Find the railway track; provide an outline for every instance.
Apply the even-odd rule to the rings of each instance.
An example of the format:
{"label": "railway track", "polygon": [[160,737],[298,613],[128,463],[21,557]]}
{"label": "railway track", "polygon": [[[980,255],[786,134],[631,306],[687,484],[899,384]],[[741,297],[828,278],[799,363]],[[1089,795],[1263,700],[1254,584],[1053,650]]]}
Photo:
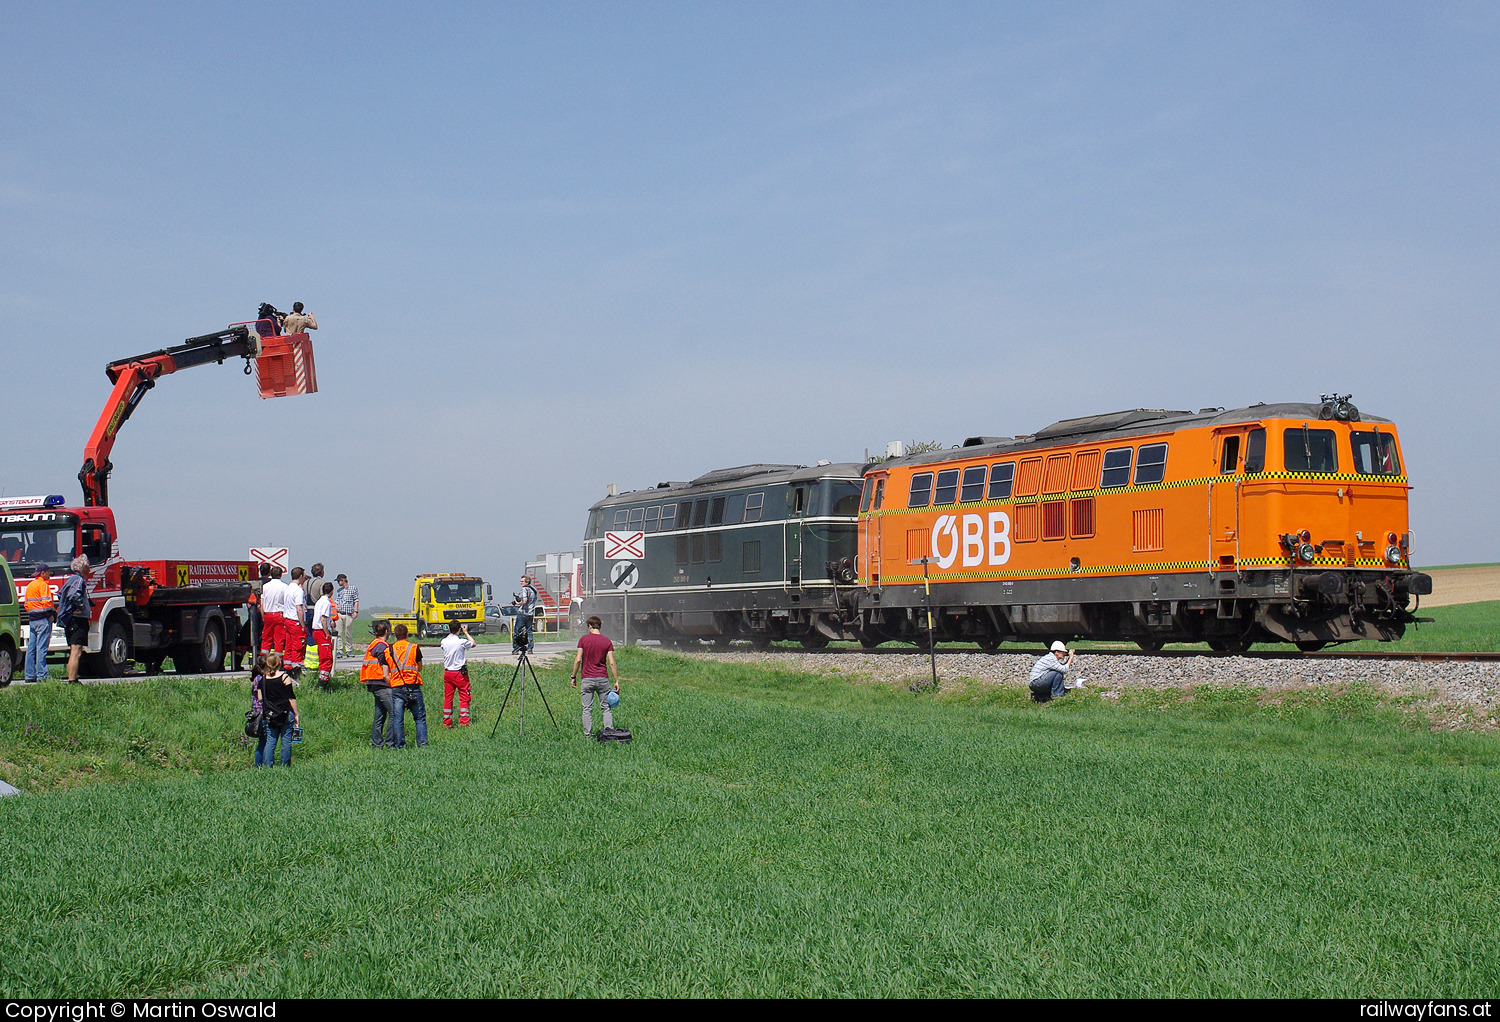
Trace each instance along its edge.
{"label": "railway track", "polygon": [[[1219,652],[1208,650],[1169,650],[1149,651],[1139,649],[1079,647],[1080,654],[1089,657],[1145,657],[1161,659],[1182,659],[1203,657],[1275,660],[1360,660],[1386,662],[1475,662],[1500,661],[1500,651],[1341,651],[1330,649],[1313,652],[1290,650],[1251,650],[1240,652]],[[926,655],[926,648],[911,646],[882,646],[869,649],[842,647],[827,647],[820,649],[773,647],[766,652],[796,652],[833,656],[846,654],[891,655]],[[745,653],[762,652],[750,646],[719,647],[704,645],[696,648],[684,647],[683,652]],[[972,648],[938,647],[938,654],[980,654],[985,651]],[[1018,648],[994,650],[991,655],[1013,654],[1034,655],[1033,648]]]}

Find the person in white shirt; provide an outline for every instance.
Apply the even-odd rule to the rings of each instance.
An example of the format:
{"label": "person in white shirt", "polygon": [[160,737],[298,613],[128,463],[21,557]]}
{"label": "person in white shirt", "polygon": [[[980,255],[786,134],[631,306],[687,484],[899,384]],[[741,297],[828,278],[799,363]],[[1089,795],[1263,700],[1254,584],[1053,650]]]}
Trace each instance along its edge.
{"label": "person in white shirt", "polygon": [[318,664],[318,684],[325,689],[329,687],[333,666],[333,639],[334,625],[337,615],[333,600],[334,583],[325,581],[321,587],[321,594],[314,606],[312,613],[312,638],[317,650]]}
{"label": "person in white shirt", "polygon": [[300,680],[305,651],[306,633],[305,622],[306,597],[301,583],[305,572],[301,567],[293,567],[291,575],[291,582],[283,586],[283,647],[281,651],[286,669],[295,679]]}
{"label": "person in white shirt", "polygon": [[1031,671],[1029,685],[1033,700],[1037,702],[1047,702],[1085,684],[1081,677],[1073,686],[1066,685],[1066,675],[1075,665],[1075,654],[1069,651],[1063,641],[1053,641],[1049,653],[1038,660]]}
{"label": "person in white shirt", "polygon": [[284,644],[284,613],[286,584],[281,580],[283,569],[278,566],[272,566],[270,570],[271,577],[263,586],[261,597],[261,607],[263,620],[260,652],[281,652]]}
{"label": "person in white shirt", "polygon": [[471,689],[466,660],[468,650],[478,644],[469,634],[465,625],[455,621],[449,623],[449,634],[441,642],[444,664],[444,682],[443,727],[448,728],[455,726],[452,717],[455,690],[459,697],[459,726],[469,726]]}

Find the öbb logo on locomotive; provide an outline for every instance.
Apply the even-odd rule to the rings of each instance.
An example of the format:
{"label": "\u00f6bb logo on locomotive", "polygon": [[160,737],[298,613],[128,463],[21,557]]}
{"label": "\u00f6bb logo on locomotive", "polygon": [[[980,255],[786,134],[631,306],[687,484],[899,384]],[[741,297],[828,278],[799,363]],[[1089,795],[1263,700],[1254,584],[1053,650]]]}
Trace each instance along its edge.
{"label": "\u00f6bb logo on locomotive", "polygon": [[619,630],[626,606],[610,582],[604,532],[641,532],[647,552],[629,606],[631,636],[666,641],[797,641],[814,648],[832,640],[925,642],[925,602],[931,600],[937,640],[995,647],[1001,642],[1088,638],[1133,641],[1150,650],[1173,641],[1202,641],[1219,650],[1241,650],[1256,642],[1291,642],[1307,649],[1341,641],[1398,639],[1431,588],[1431,578],[1413,568],[1407,480],[1395,423],[1359,412],[1345,396],[1320,401],[1181,411],[1138,409],[1059,421],[1025,436],[971,438],[956,448],[862,464],[747,465],[607,497],[590,507],[581,584],[585,608]]}

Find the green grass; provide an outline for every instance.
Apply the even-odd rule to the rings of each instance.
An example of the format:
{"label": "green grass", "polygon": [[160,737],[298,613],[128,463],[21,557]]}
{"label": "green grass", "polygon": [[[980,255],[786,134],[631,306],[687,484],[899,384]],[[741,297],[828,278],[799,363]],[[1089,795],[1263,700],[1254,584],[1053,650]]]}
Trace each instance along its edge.
{"label": "green grass", "polygon": [[475,669],[477,727],[440,729],[440,687],[429,685],[429,748],[379,753],[367,748],[370,697],[347,681],[331,692],[302,691],[307,738],[289,770],[252,771],[237,740],[246,684],[170,679],[82,689],[44,686],[0,692],[0,773],[29,792],[0,802],[0,984],[8,997],[169,995],[185,997],[538,995],[1203,996],[1488,996],[1499,988],[1500,744],[1493,735],[1432,733],[1402,707],[1360,690],[1282,693],[1274,706],[1247,690],[1132,691],[1113,701],[1087,690],[1039,707],[1022,690],[956,686],[938,696],[629,649],[620,652],[626,682],[620,722],[638,734],[631,746],[602,746],[577,735],[577,701],[561,667],[542,672],[559,733],[531,690],[523,740],[511,705],[495,739],[488,737],[510,669]]}

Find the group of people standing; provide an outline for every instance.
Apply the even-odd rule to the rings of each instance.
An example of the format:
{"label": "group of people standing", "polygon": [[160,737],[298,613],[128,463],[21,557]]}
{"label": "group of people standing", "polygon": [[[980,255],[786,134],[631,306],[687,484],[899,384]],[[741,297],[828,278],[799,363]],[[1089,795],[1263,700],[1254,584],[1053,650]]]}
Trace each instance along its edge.
{"label": "group of people standing", "polygon": [[[405,748],[405,713],[412,712],[417,747],[426,746],[428,738],[422,682],[422,659],[420,647],[410,639],[406,624],[397,624],[391,637],[388,622],[379,621],[374,624],[374,635],[366,650],[359,677],[375,700],[370,742],[373,748]],[[448,635],[441,641],[444,663],[444,682],[443,727],[455,727],[453,716],[455,693],[458,697],[458,726],[469,726],[471,690],[467,665],[467,651],[477,644],[460,622],[451,622]]]}
{"label": "group of people standing", "polygon": [[63,629],[69,648],[67,668],[67,682],[78,683],[80,660],[88,641],[90,614],[86,575],[89,565],[87,557],[80,554],[70,562],[69,573],[54,599],[51,588],[51,567],[43,562],[36,566],[34,579],[27,585],[23,595],[23,608],[27,616],[28,634],[24,666],[24,681],[28,683],[40,682],[49,676],[47,656],[54,624]]}
{"label": "group of people standing", "polygon": [[316,562],[309,572],[300,567],[292,568],[289,579],[283,582],[284,571],[278,566],[262,564],[259,581],[253,585],[251,619],[253,648],[261,653],[275,652],[280,655],[285,669],[298,678],[305,666],[317,670],[319,684],[327,688],[333,672],[335,637],[346,650],[353,650],[351,631],[358,614],[358,590],[348,584],[347,575],[339,574],[336,583],[323,580],[324,565]]}

